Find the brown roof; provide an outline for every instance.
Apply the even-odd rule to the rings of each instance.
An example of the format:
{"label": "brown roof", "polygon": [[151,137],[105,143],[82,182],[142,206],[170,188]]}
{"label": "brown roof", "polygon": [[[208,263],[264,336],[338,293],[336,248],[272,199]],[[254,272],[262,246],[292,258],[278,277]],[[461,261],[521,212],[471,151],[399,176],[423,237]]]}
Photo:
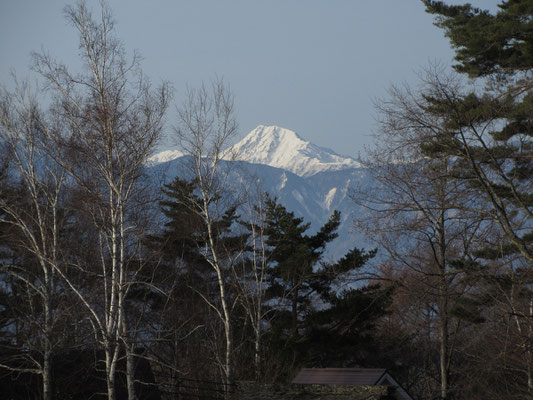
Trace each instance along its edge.
{"label": "brown roof", "polygon": [[331,384],[353,386],[375,385],[386,372],[386,369],[343,368],[303,368],[292,381],[293,384]]}

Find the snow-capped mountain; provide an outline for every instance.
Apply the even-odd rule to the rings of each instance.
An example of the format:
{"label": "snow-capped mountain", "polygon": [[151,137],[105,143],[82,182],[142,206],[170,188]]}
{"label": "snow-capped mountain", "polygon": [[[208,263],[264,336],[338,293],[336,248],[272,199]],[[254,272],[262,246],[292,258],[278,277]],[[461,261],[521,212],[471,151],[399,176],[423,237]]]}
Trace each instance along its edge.
{"label": "snow-capped mountain", "polygon": [[[369,175],[353,158],[340,156],[332,151],[315,145],[302,139],[292,131],[274,126],[259,126],[225,153],[225,162],[221,169],[229,172],[228,189],[241,194],[243,187],[255,186],[258,190],[269,193],[288,209],[311,224],[310,233],[319,229],[328,219],[334,210],[341,211],[341,224],[339,228],[339,236],[328,248],[327,254],[333,259],[339,258],[347,251],[355,246],[360,247],[367,245],[361,236],[352,231],[354,215],[364,213],[349,197],[351,189],[357,186],[365,188],[373,183]],[[169,181],[176,176],[187,178],[190,172],[187,156],[168,151],[155,155],[151,160],[152,173],[160,176],[165,175],[164,181]]]}
{"label": "snow-capped mountain", "polygon": [[329,149],[323,148],[304,140],[293,131],[276,126],[266,126],[260,125],[249,133],[246,137],[226,151],[224,159],[233,159],[280,168],[290,171],[301,177],[308,177],[320,172],[341,170],[361,167],[353,158],[341,156]]}

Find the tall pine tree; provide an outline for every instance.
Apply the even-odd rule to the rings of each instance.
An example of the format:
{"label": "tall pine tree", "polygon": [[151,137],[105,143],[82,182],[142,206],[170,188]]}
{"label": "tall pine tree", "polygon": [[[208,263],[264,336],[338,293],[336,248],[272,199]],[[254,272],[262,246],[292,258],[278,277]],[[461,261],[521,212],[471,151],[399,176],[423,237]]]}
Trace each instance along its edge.
{"label": "tall pine tree", "polygon": [[355,247],[335,263],[324,263],[323,256],[328,244],[337,237],[337,230],[340,220],[340,212],[334,211],[329,220],[312,236],[306,233],[310,225],[273,199],[266,197],[266,242],[269,250],[267,267],[269,279],[268,302],[271,306],[278,304],[277,317],[272,320],[267,337],[267,341],[271,350],[270,359],[278,362],[279,376],[288,378],[298,366],[315,367],[329,367],[350,366],[367,362],[367,358],[360,353],[366,345],[369,350],[374,334],[374,323],[386,313],[392,289],[383,290],[377,285],[362,287],[354,283],[355,274],[376,254],[375,250],[368,252]]}

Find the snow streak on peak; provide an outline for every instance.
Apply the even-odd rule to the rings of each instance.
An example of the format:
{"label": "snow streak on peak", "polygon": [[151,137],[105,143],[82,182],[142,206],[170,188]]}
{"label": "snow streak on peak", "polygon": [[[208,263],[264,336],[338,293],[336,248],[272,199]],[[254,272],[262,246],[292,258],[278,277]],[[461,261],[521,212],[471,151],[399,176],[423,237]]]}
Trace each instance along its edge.
{"label": "snow streak on peak", "polygon": [[323,148],[304,140],[293,131],[276,126],[266,126],[260,125],[249,133],[246,137],[228,150],[225,154],[226,159],[233,158],[252,163],[267,165],[288,170],[302,177],[311,176],[317,173],[327,171],[333,171],[361,167],[353,158],[341,156],[329,149]]}

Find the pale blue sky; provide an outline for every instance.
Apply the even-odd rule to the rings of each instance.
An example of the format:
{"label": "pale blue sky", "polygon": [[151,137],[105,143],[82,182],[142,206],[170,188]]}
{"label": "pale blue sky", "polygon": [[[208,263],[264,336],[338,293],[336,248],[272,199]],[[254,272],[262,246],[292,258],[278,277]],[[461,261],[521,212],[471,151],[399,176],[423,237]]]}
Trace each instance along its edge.
{"label": "pale blue sky", "polygon": [[[372,99],[383,97],[391,83],[416,82],[416,72],[434,60],[451,65],[453,53],[441,30],[433,26],[433,17],[425,13],[422,3],[417,0],[108,0],[117,20],[117,32],[128,50],[138,49],[144,58],[143,69],[154,83],[164,79],[169,81],[175,86],[175,101],[179,103],[186,85],[194,87],[217,76],[222,77],[231,87],[236,99],[237,116],[242,136],[260,124],[275,124],[295,131],[306,139],[342,154],[355,156],[371,143],[369,135],[375,128],[375,114]],[[0,0],[0,83],[9,85],[9,71],[14,69],[19,77],[31,76],[28,67],[31,51],[45,50],[63,62],[76,67],[77,39],[74,31],[63,18],[62,8],[73,1],[59,0]],[[498,0],[478,0],[471,3],[494,10]],[[173,117],[172,110],[169,114],[169,132]]]}

